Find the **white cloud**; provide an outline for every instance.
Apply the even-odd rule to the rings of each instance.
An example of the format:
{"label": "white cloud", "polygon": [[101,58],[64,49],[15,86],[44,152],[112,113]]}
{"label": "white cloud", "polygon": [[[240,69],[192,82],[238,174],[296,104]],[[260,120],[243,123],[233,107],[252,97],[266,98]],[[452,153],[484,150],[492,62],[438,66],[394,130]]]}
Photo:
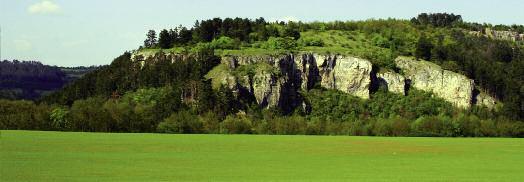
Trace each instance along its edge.
{"label": "white cloud", "polygon": [[56,14],[60,12],[61,10],[60,6],[53,2],[49,0],[43,0],[43,1],[33,4],[32,5],[28,7],[28,12],[31,14]]}
{"label": "white cloud", "polygon": [[33,46],[32,46],[31,42],[30,42],[26,40],[19,39],[17,40],[13,40],[13,45],[14,43],[15,50],[20,51],[29,51],[31,50]]}
{"label": "white cloud", "polygon": [[277,21],[279,22],[281,21],[286,22],[290,22],[290,21],[294,22],[298,22],[301,21],[297,18],[293,16],[287,16],[283,17],[277,18],[273,21]]}

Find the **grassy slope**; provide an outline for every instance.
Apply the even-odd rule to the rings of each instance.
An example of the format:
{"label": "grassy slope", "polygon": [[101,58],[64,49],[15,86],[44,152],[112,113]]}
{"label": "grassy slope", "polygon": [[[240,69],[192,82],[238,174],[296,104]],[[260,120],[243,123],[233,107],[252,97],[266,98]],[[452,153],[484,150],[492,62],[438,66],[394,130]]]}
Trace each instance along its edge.
{"label": "grassy slope", "polygon": [[84,180],[120,181],[124,180],[145,181],[159,180],[182,181],[304,181],[347,181],[351,179],[362,181],[517,181],[524,178],[521,168],[524,164],[524,139],[486,138],[393,138],[371,137],[296,136],[217,135],[182,135],[136,134],[71,133],[51,132],[1,131],[0,161],[0,181],[34,180],[39,181],[59,181]]}

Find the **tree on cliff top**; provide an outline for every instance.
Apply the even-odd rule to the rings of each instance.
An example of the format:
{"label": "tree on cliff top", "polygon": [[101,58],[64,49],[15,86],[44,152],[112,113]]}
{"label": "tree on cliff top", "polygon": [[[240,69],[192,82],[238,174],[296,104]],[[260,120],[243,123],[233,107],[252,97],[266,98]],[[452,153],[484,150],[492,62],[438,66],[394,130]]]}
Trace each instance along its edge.
{"label": "tree on cliff top", "polygon": [[149,30],[147,34],[147,38],[144,42],[144,47],[149,48],[155,47],[157,44],[157,39],[155,30]]}

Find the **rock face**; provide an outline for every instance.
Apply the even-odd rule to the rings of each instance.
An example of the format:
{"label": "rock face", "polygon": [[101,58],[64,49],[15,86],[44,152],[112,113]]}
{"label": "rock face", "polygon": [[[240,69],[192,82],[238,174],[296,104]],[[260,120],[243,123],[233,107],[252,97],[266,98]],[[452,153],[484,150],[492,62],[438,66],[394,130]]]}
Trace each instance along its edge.
{"label": "rock face", "polygon": [[404,76],[403,75],[394,72],[389,71],[382,73],[377,73],[376,77],[377,77],[378,84],[385,86],[389,92],[405,95],[405,85],[406,85]]}
{"label": "rock face", "polygon": [[[440,66],[426,61],[419,61],[409,57],[398,57],[395,61],[397,67],[401,69],[401,74],[390,71],[376,73],[372,68],[371,62],[367,60],[349,56],[314,54],[316,53],[302,53],[296,54],[246,56],[223,56],[220,64],[208,73],[205,77],[212,80],[212,86],[216,89],[223,85],[232,90],[236,96],[255,102],[264,108],[273,107],[278,107],[285,112],[292,112],[295,108],[305,106],[300,92],[320,87],[330,89],[335,89],[363,99],[369,99],[370,89],[374,90],[376,85],[384,86],[391,92],[406,95],[410,87],[429,92],[461,108],[468,108],[472,105],[481,105],[493,109],[498,101],[487,94],[474,90],[474,81],[463,75],[442,69]],[[160,52],[154,53],[146,53],[136,52],[132,54],[131,60],[140,68],[147,64],[154,64],[162,60],[174,62],[180,60],[189,59],[187,55]]]}
{"label": "rock face", "polygon": [[349,94],[365,99],[369,99],[369,88],[371,81],[370,74],[372,70],[372,66],[371,62],[363,59],[352,57],[334,56],[330,56],[324,57],[316,56],[321,60],[317,60],[320,64],[319,68],[319,72],[321,76],[321,86],[325,88],[332,89],[336,89]]}
{"label": "rock face", "polygon": [[475,104],[478,106],[484,106],[490,109],[494,109],[497,102],[496,99],[483,92],[481,92],[476,96],[475,100]]}
{"label": "rock face", "polygon": [[458,107],[465,108],[470,108],[472,101],[472,95],[474,87],[474,81],[463,75],[442,69],[439,65],[425,61],[418,61],[413,58],[404,57],[400,57],[395,60],[397,66],[403,71],[406,78],[410,82],[412,87],[425,91],[432,92],[437,96],[442,98]]}
{"label": "rock face", "polygon": [[266,108],[276,106],[289,111],[295,108],[303,105],[301,97],[299,93],[300,90],[308,90],[318,86],[330,89],[336,89],[346,93],[366,99],[369,98],[369,86],[371,82],[370,75],[372,66],[370,61],[358,58],[333,55],[323,55],[308,53],[295,55],[291,54],[276,56],[230,56],[222,58],[222,63],[232,70],[237,69],[246,69],[248,66],[253,75],[244,74],[236,75],[236,87],[231,82],[231,74],[213,74],[216,75],[223,75],[219,77],[215,76],[211,78],[231,88],[236,88],[240,91],[243,90],[253,95],[259,105]]}

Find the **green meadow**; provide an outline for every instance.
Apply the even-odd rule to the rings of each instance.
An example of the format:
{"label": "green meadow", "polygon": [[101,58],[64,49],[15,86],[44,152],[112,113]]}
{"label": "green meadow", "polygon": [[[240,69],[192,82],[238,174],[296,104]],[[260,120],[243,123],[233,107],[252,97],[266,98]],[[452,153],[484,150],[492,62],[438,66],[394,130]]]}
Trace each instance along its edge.
{"label": "green meadow", "polygon": [[502,138],[418,138],[384,137],[312,136],[231,135],[186,135],[152,134],[102,133],[51,132],[29,131],[1,131],[0,146],[0,181],[520,181],[524,179],[524,139]]}

